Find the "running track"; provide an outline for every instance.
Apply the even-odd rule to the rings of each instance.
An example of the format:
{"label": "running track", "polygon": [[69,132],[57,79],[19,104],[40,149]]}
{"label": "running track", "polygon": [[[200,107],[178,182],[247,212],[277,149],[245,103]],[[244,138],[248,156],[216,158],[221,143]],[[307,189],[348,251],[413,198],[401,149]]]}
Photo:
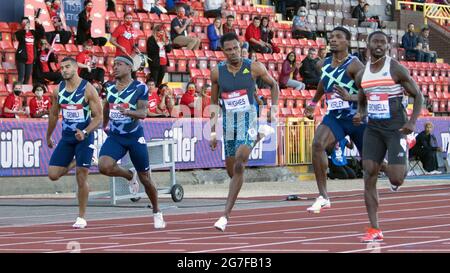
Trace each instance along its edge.
{"label": "running track", "polygon": [[[291,202],[278,202],[274,207],[234,210],[225,234],[216,230],[212,226],[221,213],[216,212],[170,215],[164,216],[168,224],[167,229],[154,231],[151,217],[125,218],[121,219],[90,221],[88,228],[81,230],[70,229],[71,223],[50,224],[0,228],[0,252],[69,252],[73,251],[113,253],[122,252],[188,252],[203,253],[207,252],[260,253],[311,252],[390,252],[450,252],[450,186],[428,186],[406,189],[402,192],[387,195],[386,190],[382,191],[379,216],[385,239],[382,243],[363,244],[358,241],[368,222],[361,191],[346,193],[354,196],[332,200],[332,207],[320,214],[309,214],[305,211],[307,202],[299,202],[294,207]],[[264,198],[266,200],[280,200],[280,196]],[[440,190],[426,191],[434,187]]]}

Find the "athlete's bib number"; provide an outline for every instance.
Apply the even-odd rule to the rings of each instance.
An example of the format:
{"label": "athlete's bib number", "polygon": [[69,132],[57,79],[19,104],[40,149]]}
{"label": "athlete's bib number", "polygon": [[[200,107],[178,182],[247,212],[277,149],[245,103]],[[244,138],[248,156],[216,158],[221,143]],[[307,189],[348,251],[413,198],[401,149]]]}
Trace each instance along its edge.
{"label": "athlete's bib number", "polygon": [[128,103],[118,104],[116,104],[110,103],[110,108],[109,117],[112,121],[117,122],[126,123],[131,122],[131,118],[122,114],[121,111],[121,109],[129,109],[129,107]]}
{"label": "athlete's bib number", "polygon": [[226,93],[222,93],[221,95],[226,111],[237,112],[245,111],[250,109],[250,105],[248,97],[247,92],[246,90],[237,90],[232,92]]}
{"label": "athlete's bib number", "polygon": [[370,94],[369,92],[368,99],[368,114],[369,118],[374,119],[389,119],[390,117],[389,101],[388,94]]}
{"label": "athlete's bib number", "polygon": [[86,121],[85,120],[83,106],[80,104],[62,104],[61,106],[64,119],[70,122],[77,122],[77,123]]}
{"label": "athlete's bib number", "polygon": [[328,93],[326,94],[327,102],[327,109],[330,110],[337,110],[348,109],[350,106],[348,101],[345,101],[338,97],[339,96],[335,93]]}

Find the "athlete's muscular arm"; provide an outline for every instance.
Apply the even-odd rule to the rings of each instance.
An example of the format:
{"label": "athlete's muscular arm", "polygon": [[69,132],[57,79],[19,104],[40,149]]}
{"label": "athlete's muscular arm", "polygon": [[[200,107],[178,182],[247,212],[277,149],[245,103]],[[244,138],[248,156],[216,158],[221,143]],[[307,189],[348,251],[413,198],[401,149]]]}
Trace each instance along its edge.
{"label": "athlete's muscular arm", "polygon": [[[89,82],[86,86],[86,99],[89,104],[89,106],[91,110],[91,114],[92,118],[90,124],[84,129],[88,132],[86,133],[89,134],[93,131],[99,127],[102,122],[102,109],[100,99],[96,90]],[[76,138],[81,141],[85,137],[81,130],[77,129]]]}
{"label": "athlete's muscular arm", "polygon": [[213,151],[216,147],[217,143],[216,132],[216,125],[218,120],[219,108],[218,102],[219,98],[219,93],[218,78],[219,74],[218,69],[216,66],[211,73],[211,94],[210,109],[209,109],[211,114],[210,119],[210,127],[211,135],[210,146]]}
{"label": "athlete's muscular arm", "polygon": [[109,121],[109,114],[110,110],[109,103],[106,99],[103,105],[103,129],[107,128]]}
{"label": "athlete's muscular arm", "polygon": [[401,84],[408,94],[414,98],[413,112],[408,122],[399,130],[404,134],[409,134],[414,132],[416,122],[421,112],[423,102],[424,98],[417,85],[411,77],[410,78],[409,72],[406,68],[401,65],[396,61],[391,61],[391,74],[393,75],[393,79],[398,83]]}
{"label": "athlete's muscular arm", "polygon": [[51,97],[51,101],[52,105],[49,114],[48,125],[46,137],[48,148],[53,148],[54,147],[54,143],[51,137],[55,128],[57,124],[59,114],[60,110],[60,105],[58,101],[58,98],[59,88],[56,88],[53,92],[52,96]]}
{"label": "athlete's muscular arm", "polygon": [[278,111],[279,84],[270,76],[266,68],[262,63],[258,62],[253,62],[252,65],[252,75],[254,79],[261,78],[265,83],[269,85],[271,89],[271,93],[272,105],[270,110],[271,112],[269,116],[268,114],[268,122],[272,122],[273,118],[274,118]]}
{"label": "athlete's muscular arm", "polygon": [[138,100],[137,107],[138,108],[134,111],[130,110],[123,110],[123,112],[122,113],[127,116],[131,117],[135,119],[145,119],[147,115],[147,111],[148,101],[144,100]]}
{"label": "athlete's muscular arm", "polygon": [[[359,60],[355,58],[352,62],[348,68],[347,72],[350,77],[351,78],[355,81],[358,74],[360,72],[364,70],[364,66]],[[345,90],[341,87],[337,85],[333,85],[336,91],[341,98],[342,99],[346,101],[358,101],[358,94],[350,94]]]}
{"label": "athlete's muscular arm", "polygon": [[362,77],[365,71],[361,70],[357,75],[355,79],[355,83],[358,88],[359,88],[358,95],[358,107],[357,112],[353,118],[353,124],[356,126],[360,125],[363,120],[367,115],[367,99],[361,86]]}
{"label": "athlete's muscular arm", "polygon": [[[313,98],[312,97],[312,102],[308,105],[307,105],[305,109],[304,114],[307,118],[312,119],[314,118],[314,114],[315,108],[317,104],[320,100],[324,94],[324,89],[322,80],[320,80],[315,94]],[[316,70],[320,72],[321,73],[322,68],[324,61],[325,60],[320,60],[316,65]]]}

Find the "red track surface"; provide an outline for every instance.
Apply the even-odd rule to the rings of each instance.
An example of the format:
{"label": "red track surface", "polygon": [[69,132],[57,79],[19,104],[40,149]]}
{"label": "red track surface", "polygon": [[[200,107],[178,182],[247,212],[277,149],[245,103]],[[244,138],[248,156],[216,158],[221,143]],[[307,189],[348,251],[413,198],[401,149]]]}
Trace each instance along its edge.
{"label": "red track surface", "polygon": [[[169,215],[165,217],[168,224],[167,230],[154,231],[151,217],[90,221],[88,228],[81,230],[70,229],[70,223],[0,228],[0,252],[70,252],[73,247],[81,246],[80,252],[230,252],[238,253],[309,252],[450,252],[450,187],[438,191],[408,192],[382,195],[379,216],[385,239],[383,243],[361,244],[359,238],[367,225],[368,221],[362,196],[334,200],[331,208],[319,214],[308,214],[305,210],[307,206],[285,206],[283,202],[272,208],[235,210],[225,233],[220,232],[211,227],[221,213],[208,213]],[[280,196],[272,199],[279,200]]]}

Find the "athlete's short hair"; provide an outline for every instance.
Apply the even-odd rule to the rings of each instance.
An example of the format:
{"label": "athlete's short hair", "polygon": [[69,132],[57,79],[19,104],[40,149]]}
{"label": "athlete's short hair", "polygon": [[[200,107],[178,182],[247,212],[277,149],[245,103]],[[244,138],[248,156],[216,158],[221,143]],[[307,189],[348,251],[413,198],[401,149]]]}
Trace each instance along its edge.
{"label": "athlete's short hair", "polygon": [[220,42],[222,49],[223,47],[225,42],[235,40],[239,42],[239,39],[236,33],[234,32],[230,32],[225,34],[221,37]]}
{"label": "athlete's short hair", "polygon": [[384,32],[379,30],[377,31],[375,31],[371,33],[368,37],[368,42],[370,42],[372,37],[377,34],[380,34],[385,36],[388,41],[389,41],[390,37]]}
{"label": "athlete's short hair", "polygon": [[64,57],[61,61],[61,63],[64,62],[70,61],[71,63],[76,64],[77,64],[76,58],[75,60],[73,57]]}
{"label": "athlete's short hair", "polygon": [[332,31],[332,32],[337,31],[341,31],[345,33],[346,40],[349,41],[351,40],[351,34],[349,30],[341,26],[337,26],[339,27],[335,27]]}

